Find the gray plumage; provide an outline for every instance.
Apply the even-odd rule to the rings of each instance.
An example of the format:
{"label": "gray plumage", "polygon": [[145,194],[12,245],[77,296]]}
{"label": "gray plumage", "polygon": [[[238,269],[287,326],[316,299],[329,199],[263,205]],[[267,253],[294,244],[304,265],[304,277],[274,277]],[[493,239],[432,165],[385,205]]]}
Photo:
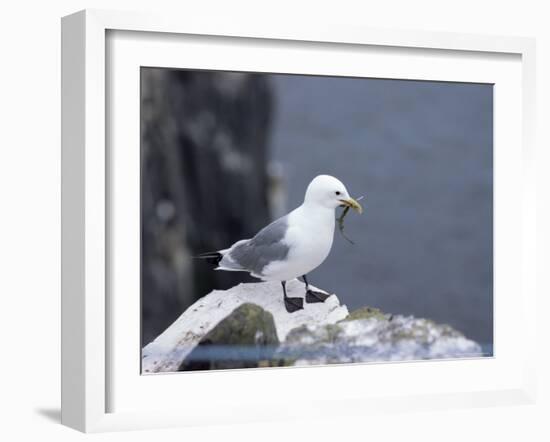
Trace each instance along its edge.
{"label": "gray plumage", "polygon": [[288,226],[288,216],[285,216],[273,222],[258,232],[252,239],[240,241],[233,246],[223,258],[220,263],[220,268],[228,270],[248,270],[252,275],[261,276],[263,269],[272,262],[284,260],[287,257],[290,247],[283,242]]}

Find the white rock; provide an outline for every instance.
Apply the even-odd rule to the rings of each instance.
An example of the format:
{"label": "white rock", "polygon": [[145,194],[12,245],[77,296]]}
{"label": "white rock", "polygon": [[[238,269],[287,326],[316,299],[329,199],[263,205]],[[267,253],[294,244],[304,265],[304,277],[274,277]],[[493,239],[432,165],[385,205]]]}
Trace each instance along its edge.
{"label": "white rock", "polygon": [[[167,329],[152,342],[144,347],[142,353],[142,373],[177,371],[178,366],[188,353],[197,345],[201,338],[240,305],[246,303],[255,303],[273,315],[279,340],[283,342],[290,330],[305,324],[333,324],[345,318],[349,314],[346,306],[341,304],[335,295],[329,297],[324,303],[304,304],[304,309],[293,313],[288,313],[284,307],[281,283],[275,282],[262,282],[260,283],[244,283],[225,291],[215,290],[197,301],[192,305]],[[292,297],[304,297],[305,291],[305,285],[296,279],[287,283],[287,296]],[[310,285],[313,290],[324,291]]]}

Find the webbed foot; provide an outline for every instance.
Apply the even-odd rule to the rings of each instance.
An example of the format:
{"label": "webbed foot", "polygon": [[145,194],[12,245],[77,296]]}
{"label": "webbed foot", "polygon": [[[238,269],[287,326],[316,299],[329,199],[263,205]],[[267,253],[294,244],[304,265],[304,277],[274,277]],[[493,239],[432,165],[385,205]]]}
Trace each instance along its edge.
{"label": "webbed foot", "polygon": [[303,309],[303,300],[302,298],[294,297],[287,297],[285,298],[284,299],[285,307],[287,311],[287,312],[292,313],[299,310]]}
{"label": "webbed foot", "polygon": [[306,302],[309,303],[317,303],[324,302],[332,295],[321,292],[311,290],[307,290],[306,295]]}

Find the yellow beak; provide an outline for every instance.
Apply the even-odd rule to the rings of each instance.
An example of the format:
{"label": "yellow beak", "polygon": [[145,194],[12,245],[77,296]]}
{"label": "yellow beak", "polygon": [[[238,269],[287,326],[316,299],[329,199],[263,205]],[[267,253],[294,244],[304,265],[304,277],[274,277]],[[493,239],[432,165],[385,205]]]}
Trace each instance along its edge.
{"label": "yellow beak", "polygon": [[358,201],[350,197],[349,199],[341,199],[342,205],[345,206],[350,207],[355,210],[360,214],[364,211],[363,210],[362,206],[358,203]]}

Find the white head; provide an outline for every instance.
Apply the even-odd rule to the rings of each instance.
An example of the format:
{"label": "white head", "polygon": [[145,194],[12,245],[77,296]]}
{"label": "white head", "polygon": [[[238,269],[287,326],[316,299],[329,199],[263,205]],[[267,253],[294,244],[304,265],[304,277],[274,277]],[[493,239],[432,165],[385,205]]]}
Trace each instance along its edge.
{"label": "white head", "polygon": [[362,209],[360,205],[355,199],[351,198],[346,188],[342,182],[333,176],[325,175],[319,175],[313,179],[307,188],[304,201],[305,204],[316,204],[331,209],[341,206],[348,206],[361,213]]}

